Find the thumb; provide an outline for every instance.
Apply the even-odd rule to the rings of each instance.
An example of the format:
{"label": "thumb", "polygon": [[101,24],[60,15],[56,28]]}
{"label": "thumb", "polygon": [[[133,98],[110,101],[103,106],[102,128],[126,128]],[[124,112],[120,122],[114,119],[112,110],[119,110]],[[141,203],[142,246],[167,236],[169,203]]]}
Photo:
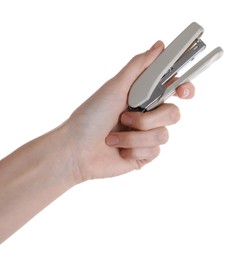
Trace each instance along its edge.
{"label": "thumb", "polygon": [[134,82],[147,67],[154,61],[163,50],[164,49],[164,45],[162,41],[157,41],[150,49],[143,53],[139,54],[132,58],[129,62],[114,78],[120,86],[118,87],[123,88],[128,92],[129,89]]}

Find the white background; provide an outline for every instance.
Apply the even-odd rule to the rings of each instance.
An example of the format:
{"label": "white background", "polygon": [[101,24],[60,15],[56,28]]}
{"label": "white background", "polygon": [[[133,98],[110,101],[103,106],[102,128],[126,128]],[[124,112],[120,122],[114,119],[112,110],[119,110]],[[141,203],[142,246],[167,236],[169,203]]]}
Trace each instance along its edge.
{"label": "white background", "polygon": [[164,259],[218,259],[239,259],[239,176],[238,156],[239,138],[238,115],[239,111],[238,92],[238,28],[239,21],[236,1],[158,1],[109,1],[105,0],[79,1],[63,1],[57,0],[25,1],[0,0],[0,159],[22,144],[44,133],[58,125],[66,119],[74,109],[123,66],[132,56],[149,48],[156,40],[161,39],[167,45],[188,25],[194,20],[206,28],[202,38],[207,45],[207,49],[203,55],[219,45],[223,47],[225,52],[224,57],[194,81],[197,92],[195,98],[189,101],[182,101],[172,98],[171,102],[177,103],[181,110],[181,120],[177,125],[169,127],[170,140],[162,149],[160,156],[153,162],[141,170],[113,179],[86,182],[74,188],[54,202],[0,246],[0,260],[25,259]]}

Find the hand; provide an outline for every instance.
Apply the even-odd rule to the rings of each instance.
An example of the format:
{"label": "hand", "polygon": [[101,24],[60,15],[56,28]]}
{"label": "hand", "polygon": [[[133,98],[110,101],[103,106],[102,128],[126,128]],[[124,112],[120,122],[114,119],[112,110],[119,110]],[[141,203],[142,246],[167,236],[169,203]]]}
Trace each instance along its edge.
{"label": "hand", "polygon": [[[0,212],[0,243],[7,238],[45,207],[73,186],[79,183],[90,179],[116,176],[141,167],[156,157],[159,153],[159,146],[167,141],[168,137],[166,126],[177,122],[179,118],[179,110],[174,104],[164,104],[153,111],[145,113],[127,111],[127,97],[129,89],[135,80],[153,61],[163,49],[163,43],[157,42],[151,49],[142,54],[136,56],[113,78],[106,83],[84,103],[59,127],[25,144],[0,161]],[[179,87],[177,93],[179,97],[190,98],[194,93],[194,87],[189,83]]]}
{"label": "hand", "polygon": [[[177,122],[179,118],[179,110],[174,104],[164,104],[153,111],[145,113],[127,111],[127,97],[129,89],[135,80],[153,61],[163,49],[163,43],[157,42],[151,49],[142,54],[136,56],[113,78],[106,83],[84,103],[59,127],[25,144],[0,161],[0,217],[0,244],[7,238],[45,207],[77,183],[90,179],[116,176],[141,167],[156,157],[159,153],[159,146],[167,141],[168,137],[166,126]],[[177,93],[179,97],[190,98],[194,93],[194,87],[189,83],[179,87]]]}
{"label": "hand", "polygon": [[[162,51],[164,47],[162,42],[158,41],[146,52],[136,56],[114,77],[107,82],[77,109],[63,125],[64,131],[71,157],[73,168],[73,173],[77,182],[81,182],[90,179],[116,176],[141,167],[155,158],[159,153],[159,146],[167,142],[168,136],[167,125],[174,124],[179,120],[180,116],[179,110],[174,104],[163,104],[158,108],[150,112],[144,113],[127,111],[127,97],[129,89],[135,80],[154,60]],[[181,98],[191,98],[194,94],[194,87],[190,82],[181,86],[177,90],[177,95]]]}

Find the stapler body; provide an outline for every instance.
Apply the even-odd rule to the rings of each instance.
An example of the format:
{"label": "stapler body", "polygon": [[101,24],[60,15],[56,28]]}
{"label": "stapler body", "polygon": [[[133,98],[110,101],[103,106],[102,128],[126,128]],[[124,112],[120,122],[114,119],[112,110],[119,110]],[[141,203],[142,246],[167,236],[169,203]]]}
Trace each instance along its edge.
{"label": "stapler body", "polygon": [[128,101],[129,109],[145,112],[153,109],[163,103],[168,98],[175,93],[177,87],[182,84],[191,80],[195,77],[215,61],[221,57],[224,51],[219,47],[215,49],[170,85],[166,87],[165,84],[171,79],[186,65],[196,57],[199,53],[205,49],[206,45],[200,38],[204,30],[199,24],[193,22],[172,42],[136,80],[129,91]]}

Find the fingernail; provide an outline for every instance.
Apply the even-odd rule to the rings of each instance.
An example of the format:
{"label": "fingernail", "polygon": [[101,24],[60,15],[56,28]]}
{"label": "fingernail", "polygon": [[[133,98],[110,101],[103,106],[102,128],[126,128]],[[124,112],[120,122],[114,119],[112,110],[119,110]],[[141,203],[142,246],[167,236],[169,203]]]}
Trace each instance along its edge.
{"label": "fingernail", "polygon": [[162,42],[161,41],[157,41],[150,49],[151,50],[155,49],[162,45]]}
{"label": "fingernail", "polygon": [[106,143],[109,145],[115,145],[119,143],[119,137],[115,135],[109,135],[106,139]]}
{"label": "fingernail", "polygon": [[131,116],[127,115],[129,114],[124,113],[121,117],[121,123],[128,126],[132,124],[132,120]]}
{"label": "fingernail", "polygon": [[188,97],[190,93],[189,89],[185,88],[183,92],[183,96],[181,97],[186,98]]}

